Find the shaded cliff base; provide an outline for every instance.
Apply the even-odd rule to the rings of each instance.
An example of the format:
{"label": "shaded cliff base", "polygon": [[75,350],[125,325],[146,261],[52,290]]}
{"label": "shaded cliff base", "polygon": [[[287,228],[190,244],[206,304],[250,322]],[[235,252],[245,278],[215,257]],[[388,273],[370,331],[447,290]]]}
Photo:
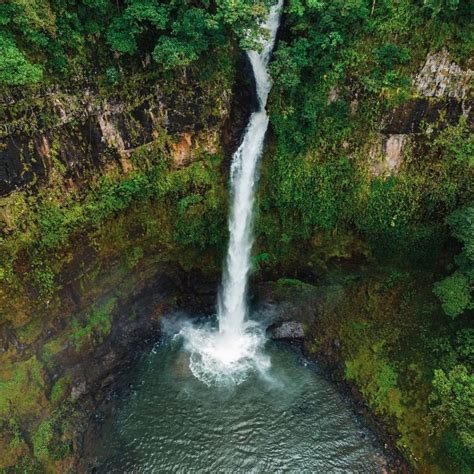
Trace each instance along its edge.
{"label": "shaded cliff base", "polygon": [[[83,435],[96,412],[97,406],[105,399],[110,398],[128,372],[132,369],[137,358],[159,338],[161,316],[183,308],[211,310],[215,296],[216,281],[205,277],[198,270],[186,272],[176,263],[150,261],[133,270],[105,280],[97,279],[96,284],[103,292],[86,324],[72,330],[64,324],[62,330],[57,327],[55,332],[50,331],[47,340],[29,347],[27,352],[35,354],[24,362],[18,361],[15,366],[17,373],[25,372],[25,380],[20,380],[18,375],[5,389],[0,400],[13,399],[13,391],[17,389],[16,402],[5,408],[9,421],[7,426],[2,425],[0,472],[82,472],[77,464],[83,450]],[[90,294],[85,292],[83,296],[86,300]]]}

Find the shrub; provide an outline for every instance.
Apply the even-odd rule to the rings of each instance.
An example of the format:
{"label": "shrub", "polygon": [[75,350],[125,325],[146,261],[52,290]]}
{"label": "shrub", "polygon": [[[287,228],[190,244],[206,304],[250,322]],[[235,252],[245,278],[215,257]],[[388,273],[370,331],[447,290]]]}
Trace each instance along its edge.
{"label": "shrub", "polygon": [[20,86],[37,83],[41,80],[42,74],[42,68],[29,62],[25,56],[17,47],[14,40],[0,33],[0,85],[15,86]]}
{"label": "shrub", "polygon": [[[448,444],[449,451],[454,452],[458,461],[460,457],[464,457],[465,461],[474,459],[474,420],[472,416],[474,409],[474,375],[468,371],[467,367],[463,365],[457,365],[448,372],[440,369],[434,371],[433,388],[430,398],[432,411],[437,420],[439,432],[445,431],[444,442]],[[459,456],[460,452],[464,452],[464,456]]]}
{"label": "shrub", "polygon": [[456,272],[434,285],[434,292],[441,302],[444,312],[449,316],[453,318],[457,317],[467,309],[473,308],[471,295],[472,291],[472,286],[466,276],[457,270]]}

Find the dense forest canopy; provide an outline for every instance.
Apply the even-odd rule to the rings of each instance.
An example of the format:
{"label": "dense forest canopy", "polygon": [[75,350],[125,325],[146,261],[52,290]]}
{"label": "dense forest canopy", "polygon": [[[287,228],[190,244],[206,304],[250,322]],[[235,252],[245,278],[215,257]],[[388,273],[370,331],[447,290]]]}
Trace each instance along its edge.
{"label": "dense forest canopy", "polygon": [[40,82],[43,75],[72,74],[79,65],[87,66],[87,59],[83,53],[90,43],[100,44],[105,42],[108,46],[108,54],[143,57],[150,53],[158,66],[165,69],[185,66],[195,60],[204,52],[234,40],[244,48],[255,47],[259,31],[258,25],[267,12],[267,2],[243,0],[233,1],[226,0],[189,2],[184,0],[161,1],[151,0],[131,0],[123,1],[101,0],[52,0],[47,2],[31,0],[9,0],[0,5],[0,83],[11,85],[21,85]]}
{"label": "dense forest canopy", "polygon": [[[89,52],[90,44],[96,44],[95,54],[108,61],[107,54],[119,58],[152,56],[158,67],[171,69],[188,65],[208,50],[235,41],[243,48],[255,47],[259,32],[258,25],[268,10],[269,0],[224,0],[191,2],[184,0],[161,1],[157,0],[6,0],[0,4],[0,84],[13,86],[38,83],[50,76],[78,74],[81,67],[91,66],[87,61],[99,59]],[[364,29],[377,28],[377,23],[392,12],[398,2],[354,0],[348,1],[307,0],[289,0],[287,8],[296,22],[293,26],[301,32],[301,37],[290,49],[280,48],[280,68],[286,69],[281,81],[289,87],[298,80],[297,70],[324,53],[325,64],[331,61],[330,50],[336,51],[346,37]],[[421,0],[406,2],[406,8],[419,9],[423,15],[437,22],[468,21],[473,17],[469,0]],[[378,53],[380,64],[386,69],[398,62],[402,63],[407,52],[390,45]],[[117,72],[110,68],[108,78],[115,81]],[[315,29],[308,29],[308,25],[316,25]],[[100,51],[104,43],[109,47]],[[398,79],[385,77],[392,81]]]}

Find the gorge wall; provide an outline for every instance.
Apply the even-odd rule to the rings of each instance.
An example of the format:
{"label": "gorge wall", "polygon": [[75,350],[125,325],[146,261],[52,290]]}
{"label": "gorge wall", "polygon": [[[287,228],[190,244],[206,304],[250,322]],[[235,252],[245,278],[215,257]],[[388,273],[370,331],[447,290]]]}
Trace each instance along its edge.
{"label": "gorge wall", "polygon": [[8,96],[2,106],[1,188],[0,342],[0,410],[1,414],[0,469],[64,471],[73,467],[81,450],[81,434],[92,408],[111,390],[118,375],[158,333],[160,315],[182,308],[212,312],[225,237],[227,164],[249,114],[252,102],[251,82],[245,75],[247,66],[244,56],[235,50],[230,71],[216,71],[206,84],[189,74],[168,82],[131,75],[124,87],[103,91],[86,84],[76,91],[48,91],[35,96]]}
{"label": "gorge wall", "polygon": [[[434,295],[433,285],[454,275],[457,280],[469,277],[469,232],[465,216],[473,197],[472,168],[474,119],[469,25],[458,18],[438,18],[409,2],[391,5],[381,2],[330,3],[323,8],[291,2],[286,9],[271,69],[275,84],[269,100],[270,132],[260,174],[254,262],[256,288],[269,284],[276,302],[308,296],[308,312],[303,316],[306,350],[351,383],[359,399],[384,422],[395,446],[421,472],[468,472],[473,459],[464,401],[444,387],[458,382],[468,398],[473,337],[469,293],[454,286],[455,303]],[[83,78],[27,88],[2,88],[0,111],[0,470],[63,472],[74,467],[81,450],[81,435],[97,402],[113,389],[117,374],[129,367],[146,341],[158,337],[160,316],[180,308],[211,312],[226,242],[227,182],[230,153],[235,150],[253,103],[252,84],[238,46],[205,52],[193,63],[169,72],[153,66],[145,53],[129,68],[122,62],[119,83]],[[97,77],[102,78],[105,66],[99,64]]]}

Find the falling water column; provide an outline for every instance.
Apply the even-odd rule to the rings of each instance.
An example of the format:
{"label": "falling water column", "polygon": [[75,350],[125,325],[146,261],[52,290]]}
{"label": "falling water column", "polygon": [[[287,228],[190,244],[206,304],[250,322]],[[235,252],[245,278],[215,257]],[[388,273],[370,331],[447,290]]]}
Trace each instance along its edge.
{"label": "falling water column", "polygon": [[268,64],[274,44],[277,30],[279,25],[282,0],[271,8],[265,27],[269,33],[269,37],[264,43],[261,52],[251,51],[247,52],[255,78],[259,109],[251,115],[242,143],[233,156],[231,171],[231,194],[232,200],[229,221],[229,227],[230,237],[221,293],[219,297],[218,314],[220,333],[237,339],[245,329],[244,323],[247,315],[247,303],[246,299],[248,278],[251,266],[250,259],[252,245],[253,241],[252,224],[257,168],[257,164],[262,152],[265,135],[268,125],[268,117],[265,110],[268,94],[271,88],[271,80],[267,71]]}

